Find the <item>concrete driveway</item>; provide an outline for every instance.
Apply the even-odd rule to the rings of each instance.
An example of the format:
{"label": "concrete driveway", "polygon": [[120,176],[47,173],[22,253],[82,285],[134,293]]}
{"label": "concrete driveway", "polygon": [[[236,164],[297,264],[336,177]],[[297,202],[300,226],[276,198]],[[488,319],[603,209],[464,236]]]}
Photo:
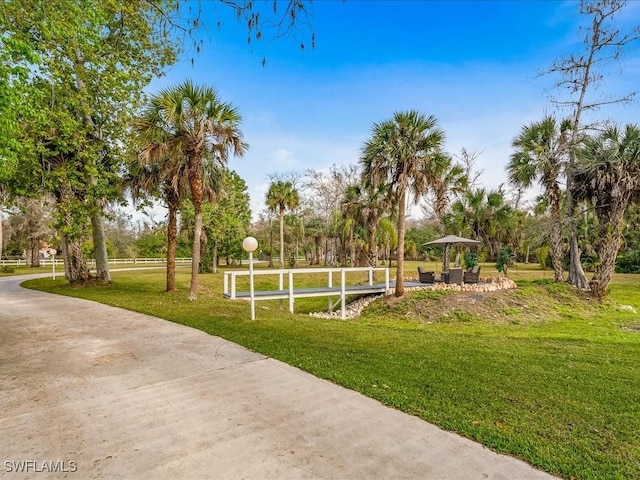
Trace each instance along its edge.
{"label": "concrete driveway", "polygon": [[18,283],[28,277],[0,277],[0,475],[4,478],[40,478],[259,479],[314,478],[364,479],[387,478],[444,479],[541,479],[553,478],[516,459],[494,453],[484,447],[355,393],[206,333],[163,320],[92,302],[21,289]]}

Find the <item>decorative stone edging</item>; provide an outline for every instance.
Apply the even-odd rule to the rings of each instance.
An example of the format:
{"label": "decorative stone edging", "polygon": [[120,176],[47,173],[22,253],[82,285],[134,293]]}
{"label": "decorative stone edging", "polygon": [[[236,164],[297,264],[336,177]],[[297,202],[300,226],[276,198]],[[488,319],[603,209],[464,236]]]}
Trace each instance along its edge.
{"label": "decorative stone edging", "polygon": [[[447,290],[467,292],[469,291],[478,292],[490,292],[502,290],[514,289],[518,287],[514,281],[505,277],[500,278],[491,278],[483,279],[482,283],[472,284],[447,284],[439,282],[425,287],[430,290]],[[421,286],[415,289],[424,289],[426,288]]]}
{"label": "decorative stone edging", "polygon": [[[350,303],[346,307],[345,318],[350,319],[358,317],[364,309],[376,300],[385,296],[380,294],[381,295],[373,295],[362,297]],[[315,312],[309,313],[309,316],[317,318],[324,318],[328,319],[335,318],[341,318],[341,310],[337,310],[332,312]]]}
{"label": "decorative stone edging", "polygon": [[[447,284],[439,282],[432,284],[426,284],[405,286],[405,291],[412,291],[427,290],[436,291],[447,290],[461,292],[492,292],[502,290],[514,289],[518,287],[515,282],[507,278],[485,278],[482,283],[472,284]],[[362,297],[354,301],[347,305],[345,315],[346,319],[350,319],[358,317],[364,309],[376,300],[385,295],[372,295],[370,296]],[[328,319],[341,317],[341,310],[328,313],[326,312],[318,312],[308,313],[311,317]],[[395,293],[395,289],[391,288],[390,294]]]}

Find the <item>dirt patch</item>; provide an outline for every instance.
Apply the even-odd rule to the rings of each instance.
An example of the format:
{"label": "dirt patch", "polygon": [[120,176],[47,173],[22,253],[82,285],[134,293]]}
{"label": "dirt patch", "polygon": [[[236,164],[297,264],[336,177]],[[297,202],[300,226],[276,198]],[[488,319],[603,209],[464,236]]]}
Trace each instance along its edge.
{"label": "dirt patch", "polygon": [[578,292],[574,292],[565,287],[539,285],[522,289],[487,292],[412,292],[402,298],[389,297],[384,301],[385,311],[404,318],[425,323],[440,323],[467,322],[481,320],[499,323],[536,323],[556,319],[573,313],[577,315],[586,314],[584,302],[593,303]]}
{"label": "dirt patch", "polygon": [[[427,299],[416,304],[416,313],[427,322],[473,321],[479,319],[490,320],[500,322],[519,322],[523,320],[529,306],[527,302],[516,298],[509,291],[498,291],[481,293],[475,292],[462,292],[443,296],[435,300]],[[539,312],[531,314],[529,319],[533,321]]]}

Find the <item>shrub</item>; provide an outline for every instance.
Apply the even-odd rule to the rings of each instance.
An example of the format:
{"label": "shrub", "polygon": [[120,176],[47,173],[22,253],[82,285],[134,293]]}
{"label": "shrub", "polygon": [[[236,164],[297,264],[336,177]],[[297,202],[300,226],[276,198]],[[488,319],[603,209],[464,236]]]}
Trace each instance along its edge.
{"label": "shrub", "polygon": [[537,261],[542,269],[546,269],[548,264],[550,263],[549,260],[549,247],[547,246],[541,246],[536,249],[536,257]]}
{"label": "shrub", "polygon": [[477,265],[478,265],[478,256],[476,253],[468,252],[464,254],[464,262],[467,269],[469,269]]}
{"label": "shrub", "polygon": [[513,254],[511,248],[507,246],[501,248],[496,261],[496,268],[499,272],[504,273],[505,277],[507,274],[508,266],[513,264]]}

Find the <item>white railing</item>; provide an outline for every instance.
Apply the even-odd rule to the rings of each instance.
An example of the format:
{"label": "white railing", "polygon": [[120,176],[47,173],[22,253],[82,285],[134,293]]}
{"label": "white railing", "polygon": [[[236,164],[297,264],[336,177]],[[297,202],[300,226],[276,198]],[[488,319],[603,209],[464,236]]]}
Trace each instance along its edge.
{"label": "white railing", "polygon": [[[109,259],[109,265],[151,265],[166,264],[166,258],[121,258],[119,259]],[[0,262],[0,266],[27,266],[26,260],[22,259],[2,259]],[[63,265],[63,261],[61,257],[56,257],[55,260],[50,258],[44,259],[40,259],[40,266],[50,266],[54,260],[55,265]],[[191,263],[191,258],[176,258],[176,263],[178,264]],[[91,259],[87,261],[89,265],[94,266],[95,264],[95,260]]]}
{"label": "white railing", "polygon": [[[109,259],[109,264],[117,265],[122,264],[147,265],[150,264],[166,264],[166,258],[124,258],[122,259]],[[182,263],[191,263],[192,258],[176,258],[175,260],[177,264]],[[95,260],[91,260],[92,263],[95,263]]]}
{"label": "white railing", "polygon": [[[383,271],[385,276],[384,285],[384,293],[388,294],[390,289],[389,272],[388,267],[347,267],[345,268],[308,268],[264,270],[253,271],[254,276],[278,275],[278,290],[270,295],[257,296],[254,300],[271,300],[275,298],[287,298],[289,303],[289,312],[294,313],[294,298],[308,296],[333,296],[339,293],[341,300],[341,317],[345,320],[347,291],[346,272],[368,272],[368,286],[373,287],[374,271]],[[327,274],[327,280],[326,287],[318,287],[313,291],[300,292],[295,290],[294,285],[295,274]],[[223,275],[223,294],[232,300],[238,298],[237,283],[237,277],[251,276],[251,271],[225,271]],[[339,279],[339,291],[334,284],[334,273]],[[285,274],[288,280],[287,289],[284,288],[284,278]]]}

